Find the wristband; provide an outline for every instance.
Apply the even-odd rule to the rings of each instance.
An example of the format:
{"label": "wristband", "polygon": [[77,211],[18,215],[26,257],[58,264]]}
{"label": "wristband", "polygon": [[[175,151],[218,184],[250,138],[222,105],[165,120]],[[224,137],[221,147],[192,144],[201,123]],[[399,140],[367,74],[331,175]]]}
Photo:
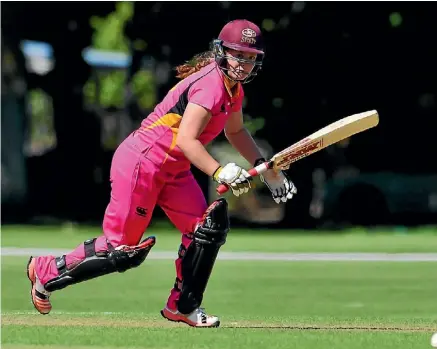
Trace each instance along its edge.
{"label": "wristband", "polygon": [[220,165],[214,172],[212,177],[213,177],[214,180],[218,182],[218,176],[222,169],[222,168]]}

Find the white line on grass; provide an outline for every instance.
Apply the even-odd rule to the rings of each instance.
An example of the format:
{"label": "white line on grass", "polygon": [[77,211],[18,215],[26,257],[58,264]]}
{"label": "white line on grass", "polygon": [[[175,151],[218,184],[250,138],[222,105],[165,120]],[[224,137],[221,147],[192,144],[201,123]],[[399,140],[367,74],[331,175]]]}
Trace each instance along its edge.
{"label": "white line on grass", "polygon": [[[346,261],[385,262],[437,262],[437,253],[273,253],[251,252],[220,252],[217,259],[235,261],[239,260],[254,261]],[[1,255],[6,256],[28,256],[32,255],[36,256],[41,255],[62,255],[70,252],[72,250],[61,249],[27,248],[7,247],[1,248]],[[147,258],[159,260],[173,260],[177,258],[177,252],[163,251],[156,251],[152,250]]]}

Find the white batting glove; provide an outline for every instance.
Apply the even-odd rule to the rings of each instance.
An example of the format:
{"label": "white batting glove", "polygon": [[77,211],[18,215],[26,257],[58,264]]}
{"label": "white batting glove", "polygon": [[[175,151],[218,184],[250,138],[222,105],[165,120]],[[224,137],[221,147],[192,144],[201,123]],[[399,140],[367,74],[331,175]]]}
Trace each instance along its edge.
{"label": "white batting glove", "polygon": [[[277,172],[273,170],[269,170],[260,176],[261,181],[268,187],[272,194],[274,200],[278,205],[281,201],[285,203],[288,200],[292,199],[294,194],[297,194],[297,189],[294,184],[283,171]],[[262,160],[260,160],[255,163],[255,167]]]}
{"label": "white batting glove", "polygon": [[238,197],[240,195],[248,192],[251,187],[249,179],[251,178],[250,174],[245,170],[239,166],[234,163],[229,163],[223,167],[219,167],[215,172],[213,176],[214,180],[222,184],[227,184],[231,189],[233,194]]}

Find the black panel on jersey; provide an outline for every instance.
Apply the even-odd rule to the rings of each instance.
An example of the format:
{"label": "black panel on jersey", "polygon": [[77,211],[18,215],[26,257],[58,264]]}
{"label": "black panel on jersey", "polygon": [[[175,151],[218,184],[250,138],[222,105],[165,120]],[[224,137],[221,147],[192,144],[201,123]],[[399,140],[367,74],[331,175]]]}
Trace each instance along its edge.
{"label": "black panel on jersey", "polygon": [[188,93],[191,86],[196,82],[210,73],[216,68],[214,66],[214,68],[204,74],[190,84],[188,86],[183,92],[180,96],[178,102],[166,113],[164,114],[168,114],[172,113],[177,114],[181,116],[183,116],[183,115],[188,104]]}

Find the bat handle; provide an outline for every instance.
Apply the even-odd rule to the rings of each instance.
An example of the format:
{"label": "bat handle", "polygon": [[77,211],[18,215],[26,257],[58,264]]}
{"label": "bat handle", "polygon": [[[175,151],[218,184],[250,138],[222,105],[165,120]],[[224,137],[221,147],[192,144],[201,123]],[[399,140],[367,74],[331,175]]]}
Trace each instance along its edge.
{"label": "bat handle", "polygon": [[[267,171],[267,170],[271,168],[272,164],[271,162],[267,161],[249,170],[248,173],[253,177],[255,177]],[[219,195],[221,195],[227,192],[230,188],[227,184],[220,184],[217,188],[216,190]]]}

